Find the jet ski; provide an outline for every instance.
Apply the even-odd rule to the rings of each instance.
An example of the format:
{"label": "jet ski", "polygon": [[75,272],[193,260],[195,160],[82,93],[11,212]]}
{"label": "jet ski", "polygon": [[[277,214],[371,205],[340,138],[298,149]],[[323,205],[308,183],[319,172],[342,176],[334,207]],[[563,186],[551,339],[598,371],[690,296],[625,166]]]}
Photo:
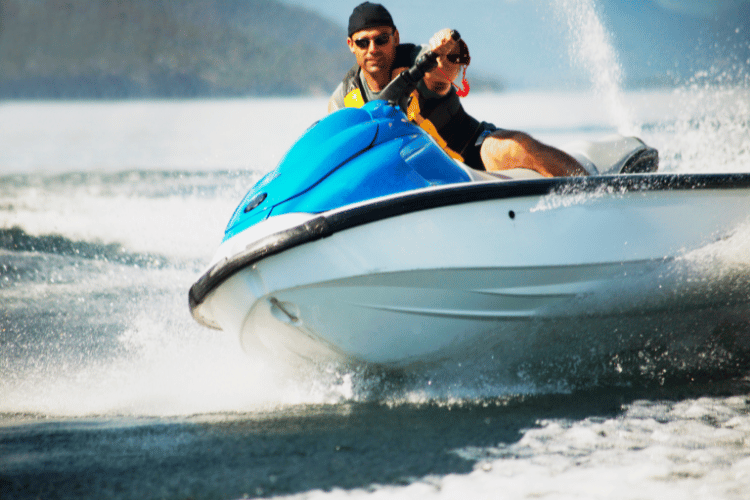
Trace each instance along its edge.
{"label": "jet ski", "polygon": [[718,300],[698,289],[686,289],[688,280],[664,270],[690,252],[730,237],[750,217],[750,174],[658,174],[658,153],[636,138],[616,136],[599,142],[580,142],[568,151],[590,170],[591,176],[546,178],[529,171],[507,171],[497,174],[475,171],[449,157],[428,134],[405,118],[404,99],[436,61],[430,52],[388,85],[386,99],[334,112],[311,126],[274,168],[247,192],[227,224],[224,238],[207,269],[189,290],[189,308],[197,322],[237,337],[246,352],[262,350],[292,359],[398,367],[466,359],[489,353],[504,361],[534,352],[553,358],[562,344],[570,351],[612,353],[637,347],[645,342],[681,343],[687,349],[707,340],[727,318],[749,319],[746,293]]}

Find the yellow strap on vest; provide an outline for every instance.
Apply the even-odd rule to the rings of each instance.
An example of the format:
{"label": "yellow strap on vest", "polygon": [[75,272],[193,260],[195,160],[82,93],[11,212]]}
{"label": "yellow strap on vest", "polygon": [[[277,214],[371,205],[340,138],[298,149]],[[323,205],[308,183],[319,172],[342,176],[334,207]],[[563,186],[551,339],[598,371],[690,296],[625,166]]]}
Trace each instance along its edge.
{"label": "yellow strap on vest", "polygon": [[462,162],[464,161],[462,156],[448,147],[446,142],[439,134],[433,123],[429,120],[424,118],[420,115],[421,110],[418,103],[418,93],[416,90],[411,93],[411,99],[407,111],[407,118],[418,125],[426,131],[450,157]]}
{"label": "yellow strap on vest", "polygon": [[351,107],[360,108],[365,105],[360,89],[355,88],[345,96],[344,101],[345,107]]}

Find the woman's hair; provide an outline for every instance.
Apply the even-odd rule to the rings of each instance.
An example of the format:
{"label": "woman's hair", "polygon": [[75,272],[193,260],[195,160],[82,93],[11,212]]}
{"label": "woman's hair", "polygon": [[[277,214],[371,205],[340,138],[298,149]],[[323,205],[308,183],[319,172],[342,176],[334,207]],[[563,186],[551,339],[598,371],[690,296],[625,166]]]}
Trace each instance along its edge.
{"label": "woman's hair", "polygon": [[458,42],[459,46],[459,54],[461,58],[461,64],[468,66],[470,63],[471,58],[470,57],[468,46],[464,40],[461,38]]}

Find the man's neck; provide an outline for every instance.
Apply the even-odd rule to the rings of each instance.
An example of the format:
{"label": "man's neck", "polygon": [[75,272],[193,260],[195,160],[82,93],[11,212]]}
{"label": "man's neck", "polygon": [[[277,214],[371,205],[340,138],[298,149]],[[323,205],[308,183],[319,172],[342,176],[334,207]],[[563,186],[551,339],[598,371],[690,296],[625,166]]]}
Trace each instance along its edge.
{"label": "man's neck", "polygon": [[390,80],[390,72],[379,72],[375,74],[366,73],[365,71],[362,71],[362,75],[366,83],[371,91],[375,92],[379,92],[383,90]]}

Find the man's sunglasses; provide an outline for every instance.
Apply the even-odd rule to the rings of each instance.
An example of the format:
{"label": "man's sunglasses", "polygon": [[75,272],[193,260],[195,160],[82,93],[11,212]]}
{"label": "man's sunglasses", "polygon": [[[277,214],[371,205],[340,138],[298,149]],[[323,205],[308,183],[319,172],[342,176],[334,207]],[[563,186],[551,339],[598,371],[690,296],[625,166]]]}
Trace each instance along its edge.
{"label": "man's sunglasses", "polygon": [[361,49],[367,49],[370,45],[370,41],[374,42],[375,46],[383,46],[389,43],[392,34],[382,34],[372,39],[368,38],[361,38],[354,40],[355,45]]}

